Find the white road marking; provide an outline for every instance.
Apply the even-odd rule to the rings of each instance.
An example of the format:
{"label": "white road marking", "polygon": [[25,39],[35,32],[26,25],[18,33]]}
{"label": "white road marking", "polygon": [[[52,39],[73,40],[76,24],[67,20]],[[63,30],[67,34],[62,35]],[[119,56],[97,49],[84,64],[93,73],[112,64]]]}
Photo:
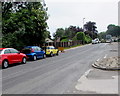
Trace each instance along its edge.
{"label": "white road marking", "polygon": [[99,60],[101,59],[97,59],[97,63]]}
{"label": "white road marking", "polygon": [[82,78],[83,81],[84,79],[89,73],[89,72],[93,70],[94,69],[90,69],[83,74],[85,75],[82,75],[80,79],[77,81],[80,82]]}
{"label": "white road marking", "polygon": [[104,58],[108,57],[107,56],[107,54],[105,54]]}

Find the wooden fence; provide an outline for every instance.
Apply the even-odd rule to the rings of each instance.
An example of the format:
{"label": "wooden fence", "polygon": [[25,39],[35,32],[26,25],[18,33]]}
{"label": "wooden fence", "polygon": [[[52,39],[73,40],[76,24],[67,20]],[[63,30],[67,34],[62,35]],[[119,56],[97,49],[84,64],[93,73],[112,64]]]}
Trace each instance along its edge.
{"label": "wooden fence", "polygon": [[55,46],[56,48],[61,47],[70,47],[75,46],[80,44],[84,44],[83,43],[82,41],[72,41],[70,42],[49,42],[44,44],[43,46]]}

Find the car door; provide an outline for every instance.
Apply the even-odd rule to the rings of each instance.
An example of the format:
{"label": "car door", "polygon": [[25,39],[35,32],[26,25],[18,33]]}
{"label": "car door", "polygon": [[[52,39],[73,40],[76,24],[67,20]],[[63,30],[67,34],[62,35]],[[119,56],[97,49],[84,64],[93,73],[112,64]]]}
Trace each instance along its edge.
{"label": "car door", "polygon": [[54,47],[55,53],[56,55],[58,51],[58,49]]}
{"label": "car door", "polygon": [[10,49],[11,55],[12,55],[12,59],[13,63],[19,63],[21,61],[22,57],[19,52],[20,51],[18,51],[15,49]]}
{"label": "car door", "polygon": [[42,58],[44,53],[40,47],[37,47],[38,55],[39,53],[40,58]]}
{"label": "car door", "polygon": [[37,58],[42,58],[42,55],[41,48],[37,47],[33,47],[35,54],[36,52]]}
{"label": "car door", "polygon": [[4,59],[7,59],[10,65],[11,64],[13,63],[13,57],[9,49],[5,49],[4,54],[3,53],[4,57],[3,55]]}
{"label": "car door", "polygon": [[53,53],[56,54],[56,52],[55,47],[52,46]]}

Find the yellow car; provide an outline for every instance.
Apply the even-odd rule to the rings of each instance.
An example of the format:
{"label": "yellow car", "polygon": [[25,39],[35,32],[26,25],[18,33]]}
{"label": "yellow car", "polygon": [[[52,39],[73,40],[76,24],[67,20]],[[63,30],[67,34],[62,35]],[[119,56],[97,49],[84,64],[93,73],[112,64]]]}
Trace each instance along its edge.
{"label": "yellow car", "polygon": [[59,50],[53,46],[46,46],[42,47],[43,49],[44,50],[45,50],[47,56],[51,56],[52,57],[54,55],[59,55]]}

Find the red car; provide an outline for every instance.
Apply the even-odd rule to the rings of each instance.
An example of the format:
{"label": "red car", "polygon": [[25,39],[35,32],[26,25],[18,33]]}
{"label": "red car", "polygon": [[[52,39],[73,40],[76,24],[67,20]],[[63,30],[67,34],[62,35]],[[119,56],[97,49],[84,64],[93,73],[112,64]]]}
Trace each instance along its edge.
{"label": "red car", "polygon": [[27,56],[25,54],[21,53],[15,49],[13,48],[0,48],[0,66],[1,64],[2,68],[6,68],[10,65],[8,64],[21,63],[25,64],[26,62]]}

